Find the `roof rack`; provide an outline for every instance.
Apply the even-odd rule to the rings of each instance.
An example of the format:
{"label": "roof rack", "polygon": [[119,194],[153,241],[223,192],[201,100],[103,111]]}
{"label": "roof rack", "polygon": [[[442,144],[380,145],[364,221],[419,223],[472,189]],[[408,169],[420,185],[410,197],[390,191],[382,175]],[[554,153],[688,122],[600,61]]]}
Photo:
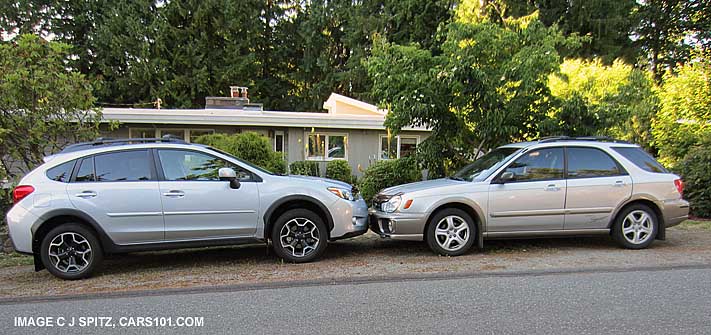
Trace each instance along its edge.
{"label": "roof rack", "polygon": [[548,137],[543,137],[536,140],[540,143],[545,143],[563,141],[598,141],[603,142],[624,143],[630,143],[626,141],[604,136],[586,136],[580,137],[558,136],[550,136]]}
{"label": "roof rack", "polygon": [[98,138],[93,141],[73,144],[64,148],[60,153],[65,153],[72,152],[100,147],[130,144],[159,142],[164,143],[187,143],[182,139],[173,135],[168,134],[160,138],[128,138],[124,139],[102,138]]}

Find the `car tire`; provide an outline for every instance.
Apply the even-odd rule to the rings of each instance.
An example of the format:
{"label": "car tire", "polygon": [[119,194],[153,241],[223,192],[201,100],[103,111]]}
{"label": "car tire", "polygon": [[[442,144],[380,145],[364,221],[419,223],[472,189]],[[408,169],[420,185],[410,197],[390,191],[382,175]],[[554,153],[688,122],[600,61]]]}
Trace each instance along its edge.
{"label": "car tire", "polygon": [[430,222],[427,227],[425,234],[425,238],[428,245],[432,251],[440,255],[447,256],[458,256],[467,252],[473,244],[477,236],[476,226],[475,222],[468,213],[462,210],[454,208],[449,208],[438,212],[432,217]]}
{"label": "car tire", "polygon": [[658,231],[658,218],[655,212],[648,206],[641,204],[635,204],[624,209],[618,214],[612,228],[612,238],[621,246],[628,249],[640,249],[647,248],[654,240]]}
{"label": "car tire", "polygon": [[103,251],[99,242],[94,232],[79,224],[73,223],[65,223],[53,229],[46,234],[42,240],[40,248],[40,257],[43,264],[48,271],[53,275],[62,279],[69,280],[75,280],[89,277],[96,268],[100,265],[103,260]]}
{"label": "car tire", "polygon": [[303,263],[312,261],[320,257],[324,252],[327,246],[328,240],[328,231],[321,217],[312,211],[305,209],[292,209],[281,215],[275,222],[272,228],[271,236],[272,246],[277,255],[286,261],[296,263]]}

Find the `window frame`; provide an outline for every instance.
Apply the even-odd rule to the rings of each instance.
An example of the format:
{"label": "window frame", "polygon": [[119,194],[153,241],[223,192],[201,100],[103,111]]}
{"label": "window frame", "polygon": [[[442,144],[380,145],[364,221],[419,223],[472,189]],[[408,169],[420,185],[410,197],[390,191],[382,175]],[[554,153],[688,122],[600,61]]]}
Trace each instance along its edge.
{"label": "window frame", "polygon": [[[85,156],[75,159],[76,160],[69,183],[124,183],[147,182],[154,182],[159,180],[152,151],[150,148],[135,148],[133,149],[127,149],[108,151]],[[137,180],[99,181],[97,178],[95,157],[98,156],[131,151],[146,151],[148,155],[148,163],[151,176],[149,180]],[[94,179],[93,181],[75,181],[82,163],[87,159],[92,159]]]}
{"label": "window frame", "polygon": [[[323,161],[344,160],[348,161],[349,147],[348,141],[349,137],[349,133],[329,132],[305,132],[304,139],[305,144],[304,147],[304,154],[305,160],[310,161]],[[342,158],[328,157],[328,150],[330,138],[332,136],[342,136],[344,139],[344,157]],[[325,137],[324,148],[324,156],[309,156],[309,135],[320,135]]]}
{"label": "window frame", "polygon": [[[607,152],[597,147],[585,146],[574,145],[572,146],[565,146],[565,179],[580,179],[601,178],[605,178],[625,176],[629,175],[628,171],[619,163],[620,162]],[[597,150],[601,152],[605,155],[609,157],[616,165],[620,174],[601,176],[581,176],[583,177],[575,176],[571,177],[569,173],[570,171],[568,162],[570,155],[568,151],[571,148],[577,148]]]}
{"label": "window frame", "polygon": [[151,128],[145,127],[147,128],[137,127],[129,127],[129,138],[134,138],[134,132],[141,131],[153,130],[154,132],[153,138],[159,138],[162,136],[161,133],[163,131],[177,131],[182,130],[184,134],[183,140],[188,143],[192,143],[191,137],[193,131],[206,131],[215,134],[216,130],[213,128]]}
{"label": "window frame", "polygon": [[[282,155],[286,153],[286,136],[284,131],[282,130],[276,130],[274,131],[273,142],[273,151],[281,153]],[[281,141],[282,151],[277,151],[277,136],[281,136]]]}
{"label": "window frame", "polygon": [[225,182],[219,179],[217,180],[170,180],[166,179],[162,166],[162,162],[160,158],[159,150],[174,151],[184,151],[196,153],[222,160],[239,167],[251,175],[249,180],[239,180],[240,183],[249,182],[262,182],[262,178],[251,170],[246,168],[239,164],[223,158],[198,150],[194,150],[186,148],[152,148],[153,154],[154,165],[156,168],[157,176],[159,181],[172,182]]}
{"label": "window frame", "polygon": [[[402,135],[390,136],[381,134],[378,140],[378,160],[388,160],[397,159],[401,158],[401,137],[408,138],[416,138],[416,147],[419,147],[420,143],[420,135]],[[383,138],[387,138],[391,137],[391,142],[394,137],[396,140],[396,158],[383,158],[383,151],[382,144]]]}

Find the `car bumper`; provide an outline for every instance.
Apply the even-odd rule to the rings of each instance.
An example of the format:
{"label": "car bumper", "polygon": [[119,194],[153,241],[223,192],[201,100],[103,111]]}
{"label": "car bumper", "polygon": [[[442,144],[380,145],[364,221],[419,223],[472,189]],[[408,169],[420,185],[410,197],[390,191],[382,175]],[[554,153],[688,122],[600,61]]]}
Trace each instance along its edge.
{"label": "car bumper", "polygon": [[689,209],[689,205],[688,201],[681,199],[672,200],[664,201],[664,206],[663,210],[665,227],[670,227],[675,226],[688,219]]}
{"label": "car bumper", "polygon": [[32,224],[38,220],[39,218],[20,205],[14,205],[8,212],[6,216],[6,221],[8,225],[9,235],[15,250],[20,253],[31,254],[32,252],[32,233],[31,228]]}
{"label": "car bumper", "polygon": [[330,234],[330,240],[336,240],[353,237],[364,234],[368,231],[368,208],[363,198],[355,201],[339,200],[331,207],[331,213],[333,218],[334,226]]}
{"label": "car bumper", "polygon": [[424,229],[426,222],[425,214],[417,213],[387,213],[370,208],[369,215],[369,225],[371,230],[382,237],[398,240],[410,240],[419,241],[423,240]]}

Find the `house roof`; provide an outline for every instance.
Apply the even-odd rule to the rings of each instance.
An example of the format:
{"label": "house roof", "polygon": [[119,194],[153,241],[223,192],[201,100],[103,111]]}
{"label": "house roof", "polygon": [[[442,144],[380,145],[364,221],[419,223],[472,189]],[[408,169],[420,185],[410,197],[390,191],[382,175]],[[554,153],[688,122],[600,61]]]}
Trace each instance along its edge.
{"label": "house roof", "polygon": [[[232,109],[145,109],[123,108],[102,108],[102,116],[105,121],[117,121],[125,123],[176,124],[213,125],[256,126],[279,127],[306,127],[348,129],[362,129],[385,130],[384,123],[386,112],[379,109],[373,105],[337,94],[332,94],[323,106],[329,113],[290,112],[284,111],[263,111]],[[424,127],[409,127],[402,130],[430,131]]]}

